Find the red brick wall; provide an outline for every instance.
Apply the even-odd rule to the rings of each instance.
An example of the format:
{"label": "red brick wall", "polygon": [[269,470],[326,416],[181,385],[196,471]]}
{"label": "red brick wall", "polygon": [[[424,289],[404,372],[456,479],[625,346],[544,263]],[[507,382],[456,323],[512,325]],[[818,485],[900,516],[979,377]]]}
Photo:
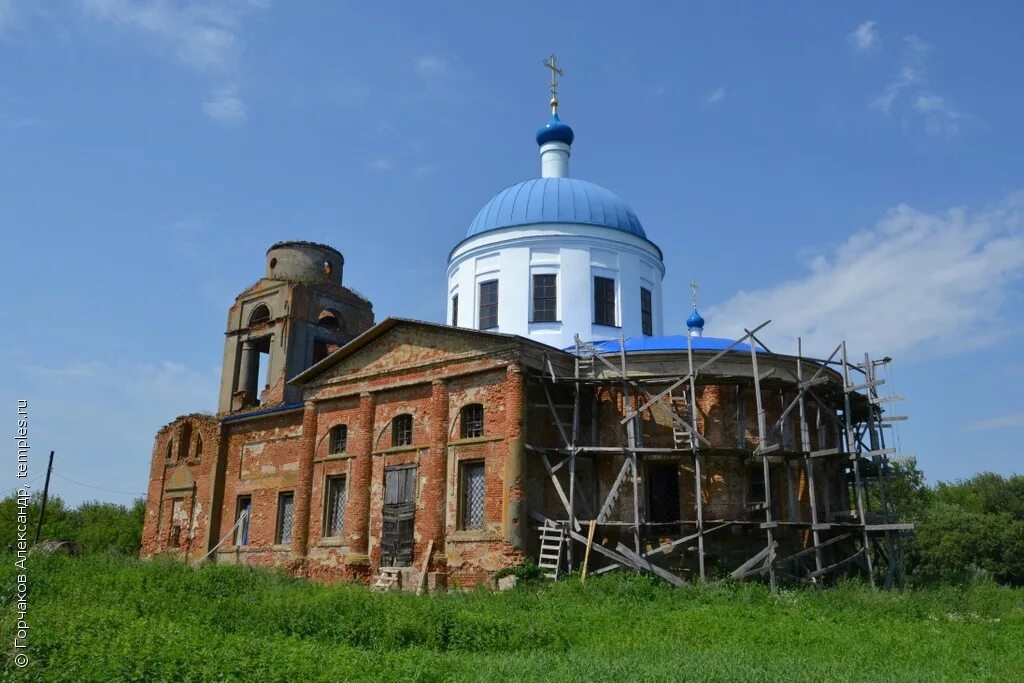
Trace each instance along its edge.
{"label": "red brick wall", "polygon": [[[194,559],[205,554],[207,546],[207,528],[210,516],[210,473],[220,447],[220,424],[215,418],[199,414],[194,414],[178,418],[157,433],[151,458],[151,471],[147,494],[147,505],[142,540],[141,554],[145,557],[163,553]],[[195,484],[187,489],[169,491],[174,475],[180,469],[186,471]],[[182,527],[175,545],[172,535],[174,525]],[[175,500],[179,501],[176,521],[171,521]]]}

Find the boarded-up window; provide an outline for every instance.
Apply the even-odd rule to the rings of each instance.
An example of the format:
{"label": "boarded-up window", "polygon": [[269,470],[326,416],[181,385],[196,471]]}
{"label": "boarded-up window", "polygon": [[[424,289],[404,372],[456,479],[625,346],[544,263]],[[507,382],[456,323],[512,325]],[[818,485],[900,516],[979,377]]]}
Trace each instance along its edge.
{"label": "boarded-up window", "polygon": [[327,478],[326,488],[325,526],[323,534],[326,537],[339,537],[343,536],[344,514],[346,495],[346,480],[344,476],[333,476]]}
{"label": "boarded-up window", "polygon": [[180,499],[173,499],[171,509],[171,523],[168,546],[176,548],[180,545],[181,526],[180,519],[182,515],[182,505],[183,501]]}
{"label": "boarded-up window", "polygon": [[462,475],[461,480],[461,489],[462,493],[461,500],[462,508],[460,516],[460,528],[467,530],[482,529],[484,525],[485,479],[485,465],[481,460],[474,462],[465,462],[461,464]]}

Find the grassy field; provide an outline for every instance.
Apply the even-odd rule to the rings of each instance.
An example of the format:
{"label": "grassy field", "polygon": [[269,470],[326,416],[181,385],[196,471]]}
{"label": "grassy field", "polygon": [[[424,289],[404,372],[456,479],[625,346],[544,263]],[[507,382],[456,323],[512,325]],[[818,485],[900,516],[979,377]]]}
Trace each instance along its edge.
{"label": "grassy field", "polygon": [[[634,576],[602,577],[581,587],[576,580],[494,594],[482,591],[433,597],[372,593],[360,587],[318,585],[269,572],[220,565],[194,570],[178,564],[102,556],[74,559],[40,556],[30,559],[30,666],[17,670],[9,656],[1,668],[3,680],[76,681],[167,681],[246,680],[251,681],[392,680],[741,680],[1020,679],[1024,674],[1024,592],[990,585],[884,593],[851,583],[828,591],[798,590],[772,594],[759,585],[674,589]],[[13,559],[3,563],[4,636],[10,644],[14,625]]]}

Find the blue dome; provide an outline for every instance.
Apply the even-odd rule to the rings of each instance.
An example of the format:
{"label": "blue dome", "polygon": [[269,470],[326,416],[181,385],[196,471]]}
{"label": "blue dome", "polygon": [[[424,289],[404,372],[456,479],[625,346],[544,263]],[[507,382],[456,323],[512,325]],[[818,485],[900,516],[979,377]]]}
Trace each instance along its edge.
{"label": "blue dome", "polygon": [[692,312],[686,321],[687,327],[690,329],[704,329],[705,321],[696,308],[695,306]]}
{"label": "blue dome", "polygon": [[623,200],[608,190],[595,184],[575,178],[554,177],[526,180],[501,191],[483,206],[471,223],[466,238],[488,231],[508,227],[544,223],[564,223],[600,226],[628,232],[646,239],[646,234],[637,216]]}
{"label": "blue dome", "polygon": [[574,139],[574,132],[568,125],[561,122],[557,114],[553,114],[547,124],[538,129],[536,136],[537,145],[542,145],[548,142],[562,142],[570,146]]}

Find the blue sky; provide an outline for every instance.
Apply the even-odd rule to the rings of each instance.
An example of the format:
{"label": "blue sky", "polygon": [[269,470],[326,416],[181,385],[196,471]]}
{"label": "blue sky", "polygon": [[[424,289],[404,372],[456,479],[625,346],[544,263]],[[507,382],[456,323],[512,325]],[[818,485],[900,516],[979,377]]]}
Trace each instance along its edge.
{"label": "blue sky", "polygon": [[[978,471],[1022,472],[1019,434],[1024,426],[1024,296],[1024,91],[1020,85],[1022,7],[1013,3],[786,3],[438,3],[130,2],[123,0],[41,3],[0,0],[0,222],[8,249],[4,270],[8,332],[0,343],[1,398],[13,426],[16,398],[29,399],[34,478],[41,476],[45,451],[58,450],[54,490],[71,502],[95,498],[126,502],[145,489],[154,431],[180,413],[214,409],[226,311],[234,296],[261,275],[266,247],[282,239],[330,242],[346,254],[345,282],[372,298],[377,315],[443,319],[445,260],[480,206],[501,188],[540,172],[532,132],[546,119],[547,75],[540,60],[554,50],[565,67],[560,113],[576,130],[571,173],[606,186],[628,200],[664,253],[667,331],[683,330],[691,276],[698,279],[709,335],[727,336],[772,317],[766,342],[792,352],[796,335],[822,354],[846,337],[853,352],[895,357],[893,383],[911,419],[900,430],[903,452],[917,454],[930,480],[964,477]],[[0,482],[15,485],[12,454]]]}

